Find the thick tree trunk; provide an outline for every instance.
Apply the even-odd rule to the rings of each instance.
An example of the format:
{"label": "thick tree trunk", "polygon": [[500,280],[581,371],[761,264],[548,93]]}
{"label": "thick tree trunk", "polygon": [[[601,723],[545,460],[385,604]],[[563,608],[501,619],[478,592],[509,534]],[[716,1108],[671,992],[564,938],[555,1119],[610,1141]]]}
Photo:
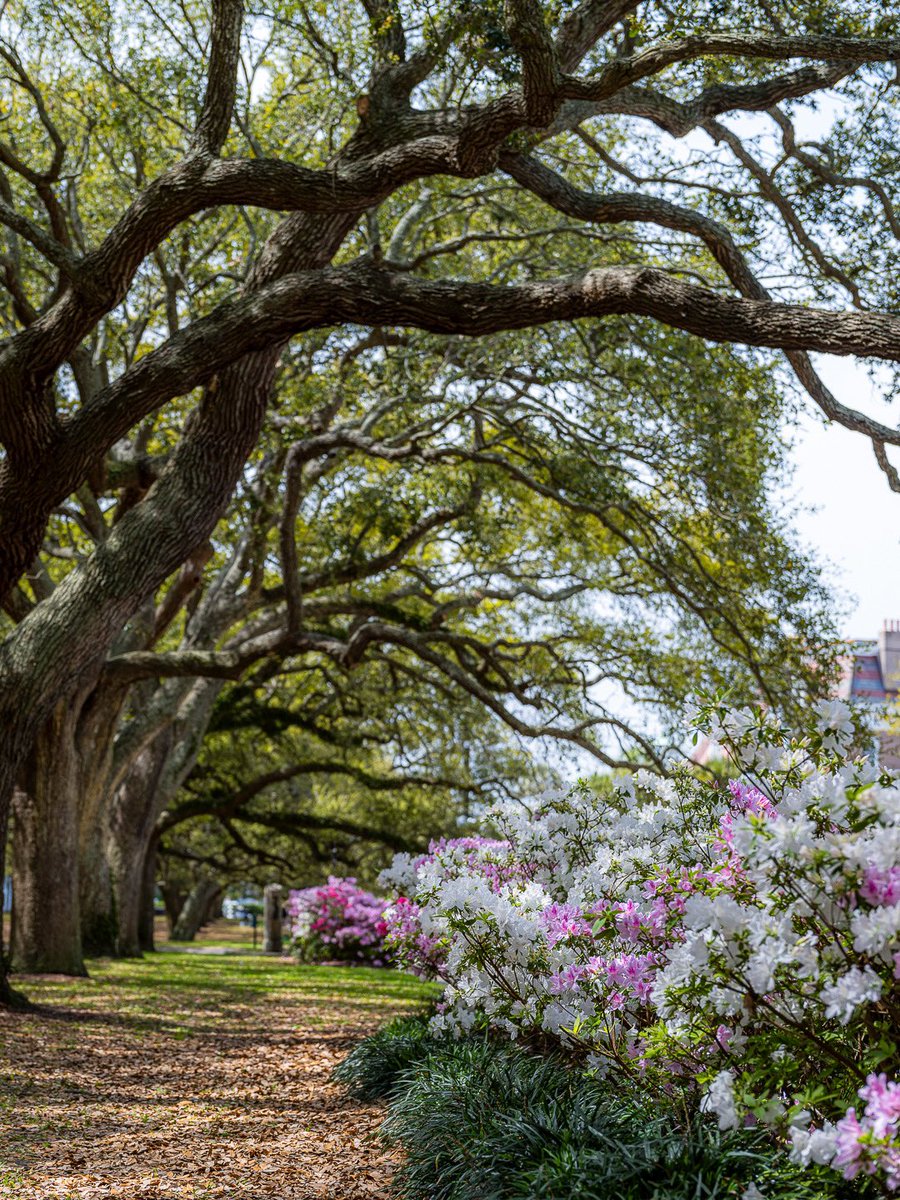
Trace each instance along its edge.
{"label": "thick tree trunk", "polygon": [[16,790],[14,800],[13,869],[13,897],[11,959],[13,971],[39,973],[85,974],[81,941],[77,853],[80,780],[74,734],[78,706],[60,705],[39,735],[23,778],[24,786]]}
{"label": "thick tree trunk", "polygon": [[169,883],[161,883],[161,889],[169,930],[169,936],[172,937],[179,917],[187,898],[186,893],[180,888]]}
{"label": "thick tree trunk", "polygon": [[[275,346],[250,353],[212,378],[186,432],[160,477],[139,504],[126,514],[103,543],[15,628],[0,646],[0,728],[5,732],[0,747],[0,835],[4,831],[18,775],[55,706],[68,702],[101,667],[116,637],[142,604],[212,531],[227,505],[245,463],[258,439],[281,350]],[[264,248],[248,286],[250,291],[287,273],[327,265],[359,216],[354,212],[325,217],[297,214],[283,220]],[[0,959],[0,993],[7,964]],[[203,361],[197,361],[197,378],[203,377]],[[77,914],[78,897],[75,889],[74,908]]]}
{"label": "thick tree trunk", "polygon": [[115,904],[114,942],[116,955],[122,957],[139,957],[141,953],[140,932],[141,915],[144,895],[144,880],[143,873],[146,843],[139,831],[119,829],[109,840],[109,865]]}
{"label": "thick tree trunk", "polygon": [[179,916],[172,934],[172,941],[193,941],[198,931],[205,922],[210,904],[217,899],[223,890],[221,884],[211,877],[203,877],[193,887],[186,900]]}
{"label": "thick tree trunk", "polygon": [[[24,1002],[24,998],[9,985],[9,948],[5,942],[2,903],[0,903],[0,1006],[7,1007],[18,1007]],[[8,841],[8,828],[10,812],[10,806],[0,806],[0,878],[5,875],[6,854]]]}
{"label": "thick tree trunk", "polygon": [[115,953],[121,957],[138,957],[142,954],[141,929],[145,897],[144,884],[144,860],[145,856],[143,839],[135,837],[127,839],[119,839],[111,845],[110,863],[116,906]]}
{"label": "thick tree trunk", "polygon": [[222,916],[222,912],[223,888],[221,886],[216,893],[211,896],[206,909],[202,923],[203,927]]}
{"label": "thick tree trunk", "polygon": [[[105,855],[104,824],[112,737],[121,702],[122,689],[97,687],[58,707],[37,738],[17,792],[13,840],[15,887],[18,899],[13,919],[16,968],[23,970],[43,970],[60,972],[83,971],[82,955],[112,954],[115,947],[114,907]],[[80,924],[80,935],[76,938],[72,924]]]}
{"label": "thick tree trunk", "polygon": [[[2,903],[0,903],[0,1008],[17,1009],[26,1007],[28,1002],[24,996],[11,986],[9,977],[11,966],[11,947],[7,944],[4,931],[5,927],[3,918]],[[5,874],[7,858],[8,836],[12,804],[4,805],[0,796],[0,880]]]}
{"label": "thick tree trunk", "polygon": [[175,727],[171,724],[137,757],[117,791],[110,811],[107,853],[117,916],[116,953],[123,956],[139,956],[141,952],[141,925],[146,893],[145,867],[160,806],[165,804],[168,796],[159,796],[160,778],[175,740]]}
{"label": "thick tree trunk", "polygon": [[104,816],[101,812],[97,825],[82,822],[79,856],[79,893],[80,897],[82,940],[85,954],[92,956],[114,956],[116,951],[117,917],[111,877],[106,854],[107,833]]}
{"label": "thick tree trunk", "polygon": [[79,888],[83,945],[86,955],[111,956],[116,953],[116,908],[106,851],[108,836],[108,817],[113,740],[125,696],[124,689],[106,687],[101,683],[90,698],[80,724],[78,743],[81,761],[82,779],[79,820]]}

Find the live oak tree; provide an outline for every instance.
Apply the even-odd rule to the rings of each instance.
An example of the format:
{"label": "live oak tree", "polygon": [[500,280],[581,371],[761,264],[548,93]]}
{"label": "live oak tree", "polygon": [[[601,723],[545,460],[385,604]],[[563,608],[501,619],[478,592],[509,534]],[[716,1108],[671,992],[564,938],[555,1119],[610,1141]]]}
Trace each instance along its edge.
{"label": "live oak tree", "polygon": [[[687,693],[704,683],[765,692],[776,704],[797,704],[811,683],[805,647],[827,634],[821,590],[781,534],[767,497],[779,455],[772,419],[780,403],[771,373],[724,349],[702,355],[685,335],[622,326],[617,342],[629,344],[634,367],[580,331],[561,327],[471,346],[426,337],[310,340],[286,359],[254,465],[209,546],[197,551],[159,596],[151,596],[119,636],[99,678],[41,730],[32,756],[44,769],[25,771],[15,796],[13,962],[24,969],[81,970],[81,952],[132,953],[148,946],[157,847],[175,855],[163,833],[208,811],[232,839],[249,814],[240,797],[254,792],[249,774],[209,811],[192,802],[165,813],[194,769],[210,719],[217,730],[235,703],[225,683],[245,675],[231,737],[259,743],[248,731],[301,729],[319,749],[282,748],[283,767],[256,772],[271,784],[329,775],[354,779],[393,810],[368,823],[368,845],[398,846],[386,829],[412,834],[399,806],[403,785],[432,794],[431,830],[451,829],[464,799],[490,779],[517,782],[528,762],[510,755],[506,734],[578,747],[610,766],[623,764],[627,751],[658,765],[665,743],[653,745]],[[125,498],[104,511],[76,496],[51,521],[34,585],[46,600],[78,562],[109,536]],[[307,837],[363,837],[351,814],[341,805],[303,814],[253,810],[251,824]],[[211,863],[181,847],[205,887]],[[466,762],[434,775],[465,747]],[[420,769],[410,776],[408,754],[415,743]],[[708,396],[720,395],[715,422],[709,420]],[[218,736],[205,762],[224,753]]]}
{"label": "live oak tree", "polygon": [[[892,487],[900,488],[888,451],[900,434],[838,404],[816,373],[808,354],[823,351],[896,362],[900,352],[889,261],[898,224],[893,202],[895,115],[889,98],[900,50],[894,18],[855,4],[716,3],[682,12],[678,5],[607,0],[544,8],[535,0],[513,0],[506,6],[403,7],[371,0],[363,10],[283,4],[244,14],[239,0],[218,0],[211,7],[163,3],[138,10],[85,3],[6,5],[2,31],[7,121],[0,151],[6,339],[0,363],[0,588],[17,624],[0,648],[0,834],[15,784],[48,722],[65,722],[72,698],[91,692],[115,642],[144,604],[211,536],[258,442],[283,349],[296,334],[329,328],[420,329],[456,340],[582,318],[599,344],[630,355],[620,318],[644,317],[708,340],[783,350],[791,371],[826,415],[866,434]],[[88,558],[30,609],[22,581],[36,566],[51,516],[74,494],[102,501],[116,485],[130,497]],[[584,232],[581,261],[553,252],[554,229],[541,236],[542,253],[524,261],[519,251],[536,205]],[[207,287],[184,296],[180,251],[206,222],[213,223]],[[302,598],[286,541],[286,636],[302,634]],[[216,224],[260,213],[235,261]],[[472,219],[446,233],[440,213],[462,187],[471,195]],[[827,92],[837,115],[807,140],[802,113]],[[167,426],[170,452],[147,464],[142,445],[148,420]],[[139,298],[163,285],[166,317],[141,330]],[[404,215],[426,211],[428,230],[411,253],[404,245]],[[103,369],[108,338],[121,339],[113,371]],[[487,241],[507,249],[501,260],[475,252]]]}

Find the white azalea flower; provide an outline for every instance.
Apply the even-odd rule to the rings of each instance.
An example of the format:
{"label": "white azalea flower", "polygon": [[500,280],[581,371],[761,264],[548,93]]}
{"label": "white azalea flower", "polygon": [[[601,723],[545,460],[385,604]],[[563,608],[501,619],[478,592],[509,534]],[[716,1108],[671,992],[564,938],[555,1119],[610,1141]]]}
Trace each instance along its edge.
{"label": "white azalea flower", "polygon": [[734,1077],[731,1071],[723,1070],[718,1073],[710,1083],[701,1103],[701,1110],[715,1114],[718,1120],[719,1129],[724,1130],[739,1127],[740,1123],[734,1096]]}
{"label": "white azalea flower", "polygon": [[790,1156],[793,1161],[805,1166],[814,1163],[829,1166],[836,1153],[836,1129],[832,1123],[826,1122],[821,1129],[804,1129],[795,1125],[790,1129],[791,1147]]}
{"label": "white azalea flower", "polygon": [[838,1018],[841,1024],[848,1024],[858,1006],[876,1000],[881,996],[882,982],[869,966],[862,970],[854,966],[834,983],[822,989],[819,998],[825,1006],[825,1018]]}

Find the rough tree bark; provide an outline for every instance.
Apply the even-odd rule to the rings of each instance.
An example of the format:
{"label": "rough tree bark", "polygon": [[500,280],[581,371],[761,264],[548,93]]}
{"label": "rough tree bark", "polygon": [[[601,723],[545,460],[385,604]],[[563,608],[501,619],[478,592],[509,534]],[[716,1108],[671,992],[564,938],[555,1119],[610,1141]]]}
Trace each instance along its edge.
{"label": "rough tree bark", "polygon": [[[14,891],[18,898],[12,918],[13,962],[19,970],[41,970],[59,973],[84,973],[82,953],[103,954],[115,952],[114,908],[105,851],[104,802],[110,768],[114,730],[124,694],[122,687],[115,684],[81,690],[68,704],[59,705],[38,735],[19,780],[15,798]],[[52,917],[52,931],[47,927],[52,914],[66,913],[65,919]]]}
{"label": "rough tree bark", "polygon": [[171,937],[187,897],[186,893],[179,888],[169,883],[163,883],[160,888],[165,908],[170,937]]}
{"label": "rough tree bark", "polygon": [[142,950],[141,927],[145,909],[146,878],[148,851],[153,840],[157,809],[167,799],[158,795],[161,774],[175,737],[175,730],[171,726],[164,730],[139,757],[115,794],[109,814],[106,841],[106,852],[115,907],[115,953],[120,956],[139,956]]}
{"label": "rough tree bark", "polygon": [[155,902],[157,862],[157,842],[154,836],[145,854],[142,876],[142,890],[138,921],[138,944],[141,953],[151,953],[155,951]]}
{"label": "rough tree bark", "polygon": [[77,848],[80,792],[77,755],[73,754],[75,714],[69,705],[60,704],[38,736],[24,777],[25,787],[16,790],[14,801],[13,907],[12,918],[11,957],[13,970],[32,973],[47,972],[77,975],[85,974],[81,944]]}
{"label": "rough tree bark", "polygon": [[107,852],[107,800],[116,726],[125,696],[124,689],[103,688],[101,683],[90,697],[79,730],[79,744],[81,771],[78,856],[80,912],[83,950],[89,955],[111,955],[116,953],[116,910]]}

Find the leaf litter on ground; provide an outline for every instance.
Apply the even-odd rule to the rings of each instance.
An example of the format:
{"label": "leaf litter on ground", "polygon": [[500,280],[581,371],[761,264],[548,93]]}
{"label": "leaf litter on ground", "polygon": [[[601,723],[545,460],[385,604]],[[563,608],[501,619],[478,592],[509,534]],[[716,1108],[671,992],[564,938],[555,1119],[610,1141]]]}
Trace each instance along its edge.
{"label": "leaf litter on ground", "polygon": [[407,976],[362,968],[308,967],[273,958],[155,955],[139,960],[93,962],[89,978],[18,977],[18,984],[38,1006],[34,1011],[0,1014],[0,1196],[7,1200],[90,1200],[127,1196],[131,1200],[378,1200],[386,1197],[398,1156],[377,1138],[381,1107],[350,1100],[329,1076],[351,1045],[394,1016],[420,1009],[429,994],[427,987]]}

